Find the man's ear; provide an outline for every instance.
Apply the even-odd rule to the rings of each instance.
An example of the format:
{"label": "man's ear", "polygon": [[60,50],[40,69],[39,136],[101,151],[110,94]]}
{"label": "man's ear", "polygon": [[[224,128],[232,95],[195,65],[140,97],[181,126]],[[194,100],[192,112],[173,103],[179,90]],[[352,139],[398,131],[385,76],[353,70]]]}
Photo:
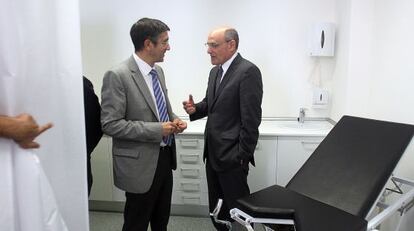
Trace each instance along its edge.
{"label": "man's ear", "polygon": [[231,40],[228,42],[230,46],[232,49],[232,50],[236,50],[236,41],[235,40]]}
{"label": "man's ear", "polygon": [[148,48],[152,46],[153,46],[153,44],[151,40],[149,39],[145,39],[144,42],[144,48]]}

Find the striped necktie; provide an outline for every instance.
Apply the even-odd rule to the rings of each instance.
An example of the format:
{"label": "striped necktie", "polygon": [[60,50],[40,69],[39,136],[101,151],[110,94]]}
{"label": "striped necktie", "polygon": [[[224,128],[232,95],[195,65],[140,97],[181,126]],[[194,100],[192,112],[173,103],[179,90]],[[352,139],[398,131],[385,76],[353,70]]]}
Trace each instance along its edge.
{"label": "striped necktie", "polygon": [[[150,72],[151,77],[152,75],[152,80],[153,90],[156,101],[157,108],[159,113],[159,118],[160,122],[168,122],[169,120],[168,112],[167,111],[166,102],[163,96],[157,72],[153,69]],[[163,142],[167,145],[171,145],[172,137],[173,139],[172,135],[170,135],[166,137],[163,137]]]}

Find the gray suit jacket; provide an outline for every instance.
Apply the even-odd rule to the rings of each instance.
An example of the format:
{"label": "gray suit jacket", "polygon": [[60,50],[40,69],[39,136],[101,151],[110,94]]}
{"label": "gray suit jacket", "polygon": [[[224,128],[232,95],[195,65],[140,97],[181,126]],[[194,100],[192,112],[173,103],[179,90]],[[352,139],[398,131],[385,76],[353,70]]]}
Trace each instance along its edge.
{"label": "gray suit jacket", "polygon": [[[131,57],[112,69],[106,72],[104,76],[101,95],[102,99],[101,105],[102,109],[101,117],[102,129],[104,133],[112,137],[113,143],[112,149],[113,155],[113,161],[114,181],[116,186],[125,191],[133,193],[146,193],[151,187],[157,165],[162,137],[162,126],[157,116],[156,106],[151,96],[150,90],[148,87],[132,55]],[[163,70],[155,64],[155,68],[159,75],[161,86],[165,96],[169,115],[171,121],[178,117],[172,111],[170,103],[168,99]],[[172,145],[173,153],[172,169],[176,169],[176,161],[175,142],[174,140]]]}

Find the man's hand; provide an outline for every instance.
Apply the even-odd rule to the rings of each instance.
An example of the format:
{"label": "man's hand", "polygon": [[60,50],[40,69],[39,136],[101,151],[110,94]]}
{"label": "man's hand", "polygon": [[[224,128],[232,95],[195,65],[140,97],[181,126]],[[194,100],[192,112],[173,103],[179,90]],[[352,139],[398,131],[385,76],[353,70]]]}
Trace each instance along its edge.
{"label": "man's hand", "polygon": [[49,129],[53,126],[50,122],[42,126],[39,126],[31,115],[27,114],[22,114],[15,117],[4,117],[2,118],[8,120],[7,125],[4,132],[6,137],[13,139],[17,143],[23,148],[27,149],[30,148],[38,148],[40,145],[34,141],[35,138],[45,131]]}
{"label": "man's hand", "polygon": [[168,121],[170,122],[166,122],[162,123],[162,135],[165,136],[172,135],[170,134],[176,133],[177,129],[178,131],[178,126],[174,122]]}
{"label": "man's hand", "polygon": [[191,115],[196,112],[196,110],[193,99],[193,97],[190,93],[189,98],[187,101],[183,101],[183,106],[184,110],[188,113],[187,114]]}
{"label": "man's hand", "polygon": [[178,119],[176,119],[172,122],[176,124],[178,129],[177,130],[175,133],[181,133],[187,128],[187,124],[186,122],[182,120],[177,118]]}

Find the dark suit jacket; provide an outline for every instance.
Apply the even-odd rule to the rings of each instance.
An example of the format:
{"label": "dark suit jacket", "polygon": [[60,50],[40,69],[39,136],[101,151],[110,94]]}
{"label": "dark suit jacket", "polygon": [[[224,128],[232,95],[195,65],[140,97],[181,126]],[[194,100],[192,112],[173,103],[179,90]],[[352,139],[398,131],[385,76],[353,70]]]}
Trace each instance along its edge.
{"label": "dark suit jacket", "polygon": [[100,117],[101,109],[98,98],[94,92],[93,86],[91,82],[87,78],[83,76],[84,101],[85,121],[86,137],[87,149],[87,153],[89,157],[92,152],[99,142],[103,134],[101,128]]}
{"label": "dark suit jacket", "polygon": [[196,112],[190,116],[190,120],[196,120],[208,116],[205,132],[205,136],[204,159],[208,159],[209,162],[216,171],[222,171],[234,168],[240,165],[242,159],[247,168],[250,161],[254,166],[254,152],[257,142],[259,133],[258,128],[261,122],[261,117],[262,111],[261,106],[263,91],[261,73],[257,66],[242,57],[239,53],[231,64],[224,76],[216,94],[214,94],[215,84],[217,74],[219,66],[215,66],[210,72],[206,96],[201,102],[196,104]]}

